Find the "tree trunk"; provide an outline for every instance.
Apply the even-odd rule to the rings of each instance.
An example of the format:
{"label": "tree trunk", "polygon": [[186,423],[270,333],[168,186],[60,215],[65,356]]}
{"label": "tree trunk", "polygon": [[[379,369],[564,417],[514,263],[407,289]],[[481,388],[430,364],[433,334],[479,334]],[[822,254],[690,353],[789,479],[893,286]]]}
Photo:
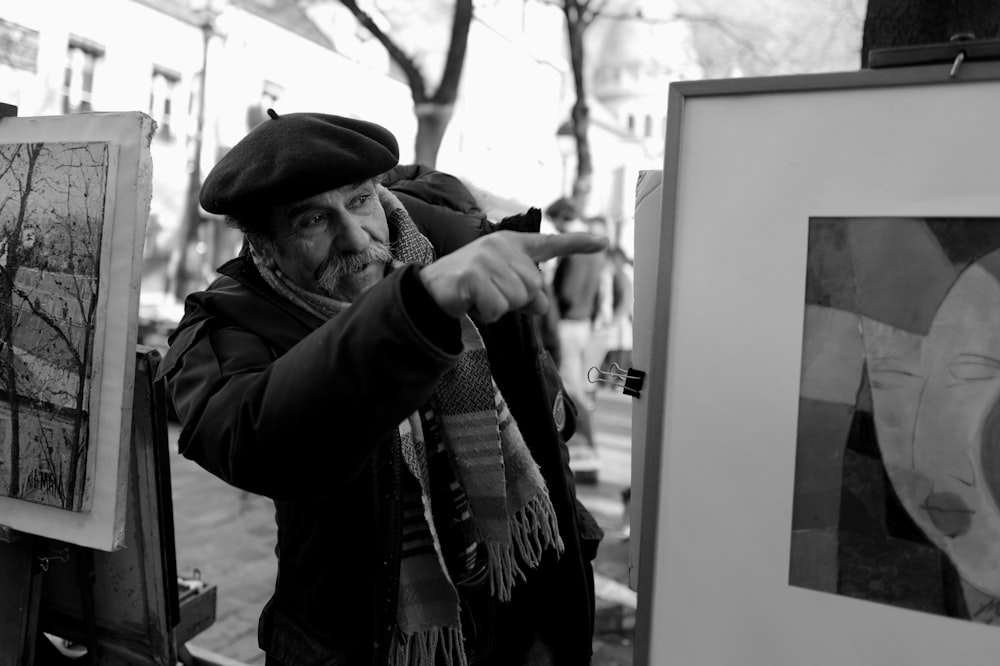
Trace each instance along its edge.
{"label": "tree trunk", "polygon": [[434,167],[445,132],[452,117],[459,90],[467,48],[469,31],[474,13],[473,0],[456,0],[450,40],[443,73],[437,91],[432,95],[428,95],[423,75],[413,59],[365,12],[361,10],[356,0],[340,0],[356,18],[386,49],[390,57],[402,69],[410,87],[417,123],[417,134],[415,140],[415,161],[429,167]]}
{"label": "tree trunk", "polygon": [[977,39],[996,39],[1000,34],[1000,3],[995,0],[869,0],[863,33],[861,61],[862,68],[868,67],[868,53],[873,49],[944,43],[959,35],[971,36]]}
{"label": "tree trunk", "polygon": [[[5,339],[0,364],[3,370],[5,383],[8,393],[9,408],[11,413],[11,432],[9,470],[10,479],[8,493],[10,497],[16,498],[20,497],[20,453],[19,402],[16,390],[17,383],[13,342],[13,336],[14,320],[12,308],[6,306],[0,314]],[[9,300],[13,290],[13,274],[8,270],[4,275],[2,287],[3,297]]]}
{"label": "tree trunk", "polygon": [[189,264],[191,249],[197,242],[201,220],[199,197],[201,185],[201,177],[198,154],[201,149],[202,141],[196,138],[193,151],[195,155],[189,174],[185,198],[185,205],[180,229],[178,243],[170,262],[169,288],[175,299],[182,303],[192,286],[193,269]]}
{"label": "tree trunk", "polygon": [[15,224],[7,231],[6,264],[0,284],[0,301],[8,305],[2,309],[3,344],[2,357],[0,361],[4,374],[11,415],[11,432],[9,469],[10,481],[8,493],[10,497],[18,498],[21,494],[20,479],[20,407],[17,391],[17,379],[14,349],[14,331],[16,324],[14,319],[13,298],[14,285],[21,262],[24,223],[26,222],[28,200],[32,193],[35,165],[44,145],[43,143],[27,145],[27,168],[23,185],[20,195],[19,207]]}
{"label": "tree trunk", "polygon": [[[84,494],[82,481],[87,477],[78,473],[80,469],[86,469],[87,460],[92,442],[89,438],[89,421],[93,416],[90,412],[89,393],[86,389],[93,362],[94,333],[97,316],[98,294],[96,289],[90,293],[88,302],[80,302],[81,310],[85,312],[85,339],[77,363],[77,374],[78,384],[75,400],[75,411],[73,419],[73,433],[72,446],[68,472],[66,476],[64,508],[79,511],[81,507]],[[94,278],[100,280],[100,254],[98,249],[92,255],[95,267]]]}
{"label": "tree trunk", "polygon": [[206,83],[209,45],[212,33],[210,26],[206,25],[201,27],[203,32],[202,57],[195,121],[196,123],[191,152],[184,211],[179,232],[178,247],[176,247],[169,263],[168,289],[178,301],[183,301],[193,286],[192,277],[196,272],[189,264],[191,248],[197,243],[201,218],[199,197],[202,183],[201,170],[201,163],[205,116]]}
{"label": "tree trunk", "polygon": [[572,128],[576,146],[577,160],[577,171],[573,186],[571,197],[580,211],[584,210],[591,194],[592,190],[593,169],[592,158],[589,142],[589,108],[587,104],[578,100],[574,105],[572,111]]}
{"label": "tree trunk", "polygon": [[572,111],[572,128],[576,147],[577,159],[576,175],[571,196],[580,211],[584,210],[591,194],[592,188],[593,165],[589,139],[589,107],[587,101],[587,93],[584,75],[585,70],[584,53],[584,34],[587,24],[584,14],[585,6],[575,0],[564,0],[563,9],[566,17],[570,56],[571,60],[576,98]]}
{"label": "tree trunk", "polygon": [[436,167],[436,162],[444,134],[451,119],[454,108],[452,104],[425,103],[414,106],[417,120],[417,130],[415,142],[415,162],[432,168]]}

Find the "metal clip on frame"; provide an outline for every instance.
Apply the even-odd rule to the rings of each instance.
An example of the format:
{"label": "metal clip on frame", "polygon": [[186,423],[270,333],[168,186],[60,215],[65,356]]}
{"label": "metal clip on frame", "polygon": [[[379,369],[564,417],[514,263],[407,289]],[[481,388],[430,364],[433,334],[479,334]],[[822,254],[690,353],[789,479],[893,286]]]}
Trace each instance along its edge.
{"label": "metal clip on frame", "polygon": [[624,394],[633,397],[639,397],[645,376],[645,372],[630,368],[626,370],[622,369],[617,363],[613,363],[610,370],[603,370],[594,366],[589,369],[587,377],[589,383],[607,383],[622,389]]}
{"label": "metal clip on frame", "polygon": [[70,551],[68,547],[62,547],[50,546],[45,555],[41,555],[37,556],[37,565],[43,572],[47,572],[51,561],[68,562],[69,560]]}

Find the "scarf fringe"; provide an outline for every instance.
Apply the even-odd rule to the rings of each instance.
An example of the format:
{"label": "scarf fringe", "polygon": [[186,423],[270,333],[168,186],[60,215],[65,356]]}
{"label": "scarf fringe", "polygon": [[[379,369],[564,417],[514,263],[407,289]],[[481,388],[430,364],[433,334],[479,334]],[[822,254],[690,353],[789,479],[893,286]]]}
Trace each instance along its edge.
{"label": "scarf fringe", "polygon": [[519,563],[518,559],[530,568],[536,568],[540,563],[545,550],[553,546],[559,556],[564,552],[564,545],[560,535],[554,508],[547,494],[542,493],[534,497],[514,515],[511,527],[513,544],[493,542],[487,544],[489,574],[491,594],[503,602],[509,601],[516,578],[526,581],[526,576]]}
{"label": "scarf fringe", "polygon": [[520,558],[531,568],[536,568],[540,563],[544,551],[550,547],[554,547],[558,555],[562,556],[564,545],[559,533],[558,524],[554,508],[547,493],[541,493],[533,498],[514,515],[512,534]]}
{"label": "scarf fringe", "polygon": [[488,570],[491,594],[503,602],[509,601],[511,597],[511,591],[514,584],[515,575],[523,580],[526,578],[515,559],[512,545],[493,542],[489,542],[487,546],[488,560]]}
{"label": "scarf fringe", "polygon": [[[457,627],[436,627],[406,635],[397,630],[394,634],[389,657],[390,666],[422,666],[431,665],[452,666],[468,666],[467,658],[464,651],[461,629]],[[443,661],[438,661],[439,653]]]}

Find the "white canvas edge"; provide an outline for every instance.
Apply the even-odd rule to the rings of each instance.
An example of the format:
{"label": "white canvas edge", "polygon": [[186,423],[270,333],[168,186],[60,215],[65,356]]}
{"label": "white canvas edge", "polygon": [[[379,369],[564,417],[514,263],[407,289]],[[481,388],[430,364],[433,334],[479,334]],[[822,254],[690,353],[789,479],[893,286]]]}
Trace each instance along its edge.
{"label": "white canvas edge", "polygon": [[[638,591],[638,566],[641,550],[642,536],[645,457],[647,422],[656,414],[649,414],[641,395],[632,402],[631,494],[629,508],[630,533],[628,547],[629,560],[628,583],[630,588]],[[636,199],[634,215],[636,233],[643,241],[635,243],[634,266],[656,266],[660,240],[663,179],[663,170],[645,170],[639,172],[636,184]],[[650,360],[647,351],[653,344],[653,309],[651,304],[655,302],[655,279],[634,280],[633,291],[634,303],[645,305],[633,308],[633,367],[640,369],[648,368]]]}
{"label": "white canvas edge", "polygon": [[[746,664],[836,666],[847,664],[993,664],[1000,649],[1000,628],[794,587],[788,581],[808,219],[819,216],[1000,216],[1000,81],[960,83],[942,77],[941,84],[817,91],[781,91],[748,95],[692,97],[684,101],[673,215],[673,256],[643,266],[636,260],[636,282],[668,281],[671,301],[668,330],[653,332],[651,345],[665,345],[667,375],[664,404],[643,406],[650,417],[662,420],[663,441],[647,443],[661,448],[655,531],[653,575],[638,592],[650,605],[648,663],[718,666]],[[649,358],[649,349],[637,350],[637,358]],[[637,226],[637,248],[646,242]],[[636,310],[658,306],[637,301]]]}
{"label": "white canvas edge", "polygon": [[[108,190],[114,192],[114,209],[111,218],[106,217],[101,247],[112,247],[111,256],[102,257],[102,272],[97,309],[107,308],[109,325],[100,340],[100,330],[96,331],[95,356],[102,359],[100,386],[91,388],[101,396],[97,424],[97,439],[92,440],[91,458],[95,466],[92,503],[89,511],[77,513],[6,497],[0,497],[0,524],[24,532],[96,549],[108,551],[121,547],[124,537],[132,403],[142,242],[151,198],[151,161],[149,148],[153,125],[151,118],[139,112],[81,114],[45,117],[6,118],[0,121],[0,140],[8,143],[37,141],[56,142],[109,142],[109,157],[117,155],[118,171],[111,171],[109,162]],[[145,188],[137,189],[134,182],[138,173],[144,178]],[[131,276],[128,280],[108,279],[114,274]]]}

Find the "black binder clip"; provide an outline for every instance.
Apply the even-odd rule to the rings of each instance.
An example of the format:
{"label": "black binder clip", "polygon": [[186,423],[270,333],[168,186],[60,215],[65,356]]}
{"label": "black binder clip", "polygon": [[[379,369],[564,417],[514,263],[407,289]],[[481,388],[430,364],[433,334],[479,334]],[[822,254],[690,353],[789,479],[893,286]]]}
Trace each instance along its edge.
{"label": "black binder clip", "polygon": [[638,398],[645,378],[645,372],[630,368],[626,370],[622,369],[617,363],[613,363],[610,370],[602,370],[596,367],[591,367],[587,376],[588,382],[593,383],[603,382],[622,389],[625,395]]}

